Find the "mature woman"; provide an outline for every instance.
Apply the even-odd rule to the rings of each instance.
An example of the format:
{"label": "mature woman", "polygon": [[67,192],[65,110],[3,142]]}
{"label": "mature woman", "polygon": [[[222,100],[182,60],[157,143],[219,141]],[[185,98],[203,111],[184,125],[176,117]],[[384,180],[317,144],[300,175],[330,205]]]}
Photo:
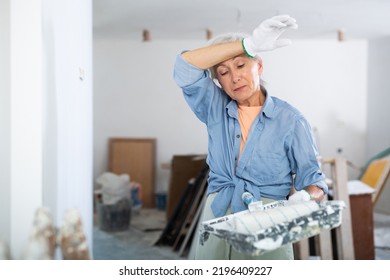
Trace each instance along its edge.
{"label": "mature woman", "polygon": [[[317,159],[318,153],[309,123],[299,111],[284,101],[270,95],[263,86],[261,80],[263,66],[259,53],[291,44],[289,40],[278,38],[286,29],[297,27],[294,19],[288,16],[276,16],[263,22],[256,28],[251,36],[244,36],[240,34],[228,34],[217,37],[208,46],[183,53],[177,56],[174,75],[177,84],[181,87],[188,104],[198,118],[207,125],[208,137],[208,155],[207,162],[210,168],[207,198],[201,221],[211,219],[248,209],[241,199],[243,192],[250,192],[257,199],[266,203],[287,198],[293,185],[296,192],[288,198],[292,202],[312,200],[321,200],[327,191],[327,187]],[[195,239],[194,258],[199,259],[249,259],[253,258],[236,251],[224,241],[216,237],[211,237],[203,247]],[[272,259],[293,259],[292,245],[290,244],[274,251],[255,258]],[[217,79],[218,86],[212,79]]]}

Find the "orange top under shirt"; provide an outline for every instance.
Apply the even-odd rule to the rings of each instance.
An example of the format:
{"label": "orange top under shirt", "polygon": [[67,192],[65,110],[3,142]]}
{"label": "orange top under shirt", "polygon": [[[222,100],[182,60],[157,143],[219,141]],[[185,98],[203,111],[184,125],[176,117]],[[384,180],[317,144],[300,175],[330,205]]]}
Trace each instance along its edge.
{"label": "orange top under shirt", "polygon": [[259,114],[262,108],[262,106],[250,106],[252,107],[238,105],[238,107],[239,121],[241,129],[241,138],[240,151],[240,155],[241,155],[247,140],[249,133],[251,127],[253,122]]}

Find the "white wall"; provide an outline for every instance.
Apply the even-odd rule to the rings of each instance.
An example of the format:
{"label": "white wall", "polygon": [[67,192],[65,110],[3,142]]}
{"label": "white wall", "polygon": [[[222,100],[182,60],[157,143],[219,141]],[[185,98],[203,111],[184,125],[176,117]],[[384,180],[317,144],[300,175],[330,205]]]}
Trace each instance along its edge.
{"label": "white wall", "polygon": [[189,110],[176,85],[173,80],[173,64],[177,53],[183,48],[199,44],[199,42],[185,42],[175,41],[146,43],[121,40],[115,41],[94,39],[94,46],[94,178],[107,171],[108,157],[108,137],[133,137],[137,138],[152,137],[157,138],[157,191],[166,189],[168,172],[161,169],[159,165],[163,162],[169,162],[174,154],[207,153],[207,138],[205,128],[194,116]]}
{"label": "white wall", "polygon": [[[369,46],[369,53],[368,76],[369,83],[367,101],[368,112],[367,149],[367,154],[369,158],[389,147],[390,147],[390,126],[389,122],[390,118],[390,112],[389,108],[390,102],[390,81],[389,77],[390,69],[390,37],[370,41]],[[390,198],[390,181],[389,179],[387,185],[383,191],[376,205],[376,210],[385,213],[390,214],[390,208],[388,202]]]}
{"label": "white wall", "polygon": [[10,241],[10,194],[11,196],[10,189],[10,47],[10,6],[9,1],[0,1],[0,83],[0,156],[0,204],[1,208],[0,215],[0,240]]}
{"label": "white wall", "polygon": [[45,112],[44,125],[45,130],[44,139],[44,172],[43,176],[44,184],[43,201],[52,211],[57,226],[61,226],[66,211],[72,208],[79,210],[87,237],[90,250],[92,250],[93,209],[92,202],[92,138],[93,132],[92,117],[93,113],[92,88],[93,73],[92,68],[92,0],[70,0],[66,1],[58,0],[45,0],[43,8],[44,51],[45,57],[44,78]]}
{"label": "white wall", "polygon": [[390,120],[390,112],[389,108],[390,100],[390,81],[389,77],[390,69],[390,37],[370,41],[369,46],[369,52],[368,75],[369,82],[367,99],[368,121],[367,155],[372,156],[390,146],[390,125],[388,120]]}
{"label": "white wall", "polygon": [[38,0],[29,1],[15,0],[10,2],[11,7],[10,16],[10,87],[11,152],[10,165],[10,178],[11,198],[10,202],[11,232],[11,251],[15,258],[19,258],[23,248],[27,242],[28,236],[32,226],[32,218],[35,211],[42,203],[42,152],[43,148],[42,141],[43,130],[42,123],[43,107],[42,76],[42,2]]}
{"label": "white wall", "polygon": [[[205,41],[159,41],[143,42],[94,38],[94,178],[106,170],[108,152],[107,141],[108,137],[157,137],[158,190],[166,190],[169,173],[160,169],[160,163],[169,161],[174,154],[207,153],[207,135],[203,124],[198,121],[185,103],[180,90],[173,81],[173,66],[176,54],[185,49],[192,49],[203,45]],[[364,163],[366,129],[367,45],[365,41],[354,41],[340,43],[336,41],[295,41],[291,47],[264,54],[264,78],[268,83],[270,94],[285,99],[300,109],[316,129],[322,156],[333,156],[337,154],[337,148],[343,148],[343,155],[358,164]]]}
{"label": "white wall", "polygon": [[19,259],[26,244],[33,225],[34,212],[39,207],[48,207],[53,215],[55,226],[60,228],[66,211],[75,207],[80,211],[90,250],[92,247],[92,103],[92,0],[73,0],[69,1],[55,0],[15,0],[1,1],[0,12],[0,107],[0,150],[1,154],[0,161],[1,174],[0,181],[0,237],[10,244],[13,259]]}
{"label": "white wall", "polygon": [[[366,160],[365,150],[367,125],[366,121],[367,111],[366,105],[367,85],[367,41],[350,41],[340,42],[336,41],[302,41],[294,42],[292,46],[272,52],[264,53],[264,78],[269,84],[269,88],[271,93],[288,101],[300,109],[310,122],[315,132],[320,152],[323,157],[333,157],[339,155],[338,149],[342,149],[341,155],[357,165],[363,165]],[[349,169],[349,176],[353,179],[356,174],[353,169]]]}

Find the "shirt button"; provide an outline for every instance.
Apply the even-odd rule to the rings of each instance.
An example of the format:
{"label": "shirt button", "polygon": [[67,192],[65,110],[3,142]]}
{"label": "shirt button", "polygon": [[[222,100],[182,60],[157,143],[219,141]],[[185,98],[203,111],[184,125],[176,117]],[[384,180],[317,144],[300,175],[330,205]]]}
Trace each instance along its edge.
{"label": "shirt button", "polygon": [[236,135],[236,138],[240,138],[240,135]]}

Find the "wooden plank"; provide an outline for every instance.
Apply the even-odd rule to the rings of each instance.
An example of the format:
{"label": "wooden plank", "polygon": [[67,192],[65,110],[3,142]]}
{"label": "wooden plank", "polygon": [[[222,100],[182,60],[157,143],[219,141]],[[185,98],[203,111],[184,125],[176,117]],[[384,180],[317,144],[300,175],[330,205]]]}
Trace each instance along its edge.
{"label": "wooden plank", "polygon": [[187,185],[184,192],[181,197],[172,214],[168,220],[168,222],[162,233],[160,237],[156,242],[155,245],[163,245],[172,246],[175,241],[182,224],[189,210],[189,206],[192,202],[192,199],[195,195],[196,188],[194,180],[190,180]]}
{"label": "wooden plank", "polygon": [[308,260],[309,258],[309,240],[307,237],[306,239],[302,239],[302,240],[293,244],[294,252],[294,259],[299,260]]}
{"label": "wooden plank", "polygon": [[191,238],[193,238],[197,225],[199,222],[200,217],[205,203],[207,198],[207,189],[205,189],[202,199],[202,200],[199,206],[193,219],[186,235],[184,241],[183,241],[179,251],[179,256],[184,256],[184,254],[186,250],[191,243]]}
{"label": "wooden plank", "polygon": [[337,253],[338,259],[347,260],[351,260],[355,259],[353,237],[352,229],[351,210],[348,190],[347,185],[347,164],[346,159],[340,157],[336,157],[332,162],[332,166],[334,177],[333,192],[333,196],[335,200],[340,200],[345,201],[346,207],[343,211],[342,216],[342,224],[337,228],[335,230],[337,242]]}
{"label": "wooden plank", "polygon": [[168,220],[168,222],[160,237],[154,245],[164,245],[173,246],[177,239],[183,224],[189,212],[191,207],[194,203],[194,199],[201,190],[199,188],[204,179],[207,175],[209,170],[207,165],[205,164],[204,168],[197,177],[196,179],[191,179],[188,183],[187,187],[181,197],[172,214]]}
{"label": "wooden plank", "polygon": [[[330,231],[322,231],[320,234],[313,237],[315,250],[314,250],[321,260],[333,260],[332,248],[331,235]],[[297,260],[306,260],[310,259],[310,244],[309,237],[298,242],[294,243],[294,258]]]}
{"label": "wooden plank", "polygon": [[[320,255],[321,260],[333,260],[333,253],[331,235],[331,231],[322,231],[319,235],[314,238],[316,245],[317,243],[317,249],[319,257]],[[328,196],[325,196],[324,200],[328,200]]]}
{"label": "wooden plank", "polygon": [[197,189],[197,193],[188,213],[185,218],[183,224],[182,224],[178,235],[175,241],[173,246],[173,250],[177,250],[182,241],[188,233],[188,229],[193,221],[203,197],[206,189],[207,188],[208,172],[207,172],[204,177],[200,185]]}
{"label": "wooden plank", "polygon": [[331,232],[329,231],[323,231],[315,238],[318,243],[318,249],[321,260],[333,260],[332,245],[331,236]]}
{"label": "wooden plank", "polygon": [[155,139],[122,138],[111,138],[109,141],[109,171],[118,174],[127,174],[130,176],[130,180],[141,184],[141,194],[144,208],[153,208],[155,204]]}

